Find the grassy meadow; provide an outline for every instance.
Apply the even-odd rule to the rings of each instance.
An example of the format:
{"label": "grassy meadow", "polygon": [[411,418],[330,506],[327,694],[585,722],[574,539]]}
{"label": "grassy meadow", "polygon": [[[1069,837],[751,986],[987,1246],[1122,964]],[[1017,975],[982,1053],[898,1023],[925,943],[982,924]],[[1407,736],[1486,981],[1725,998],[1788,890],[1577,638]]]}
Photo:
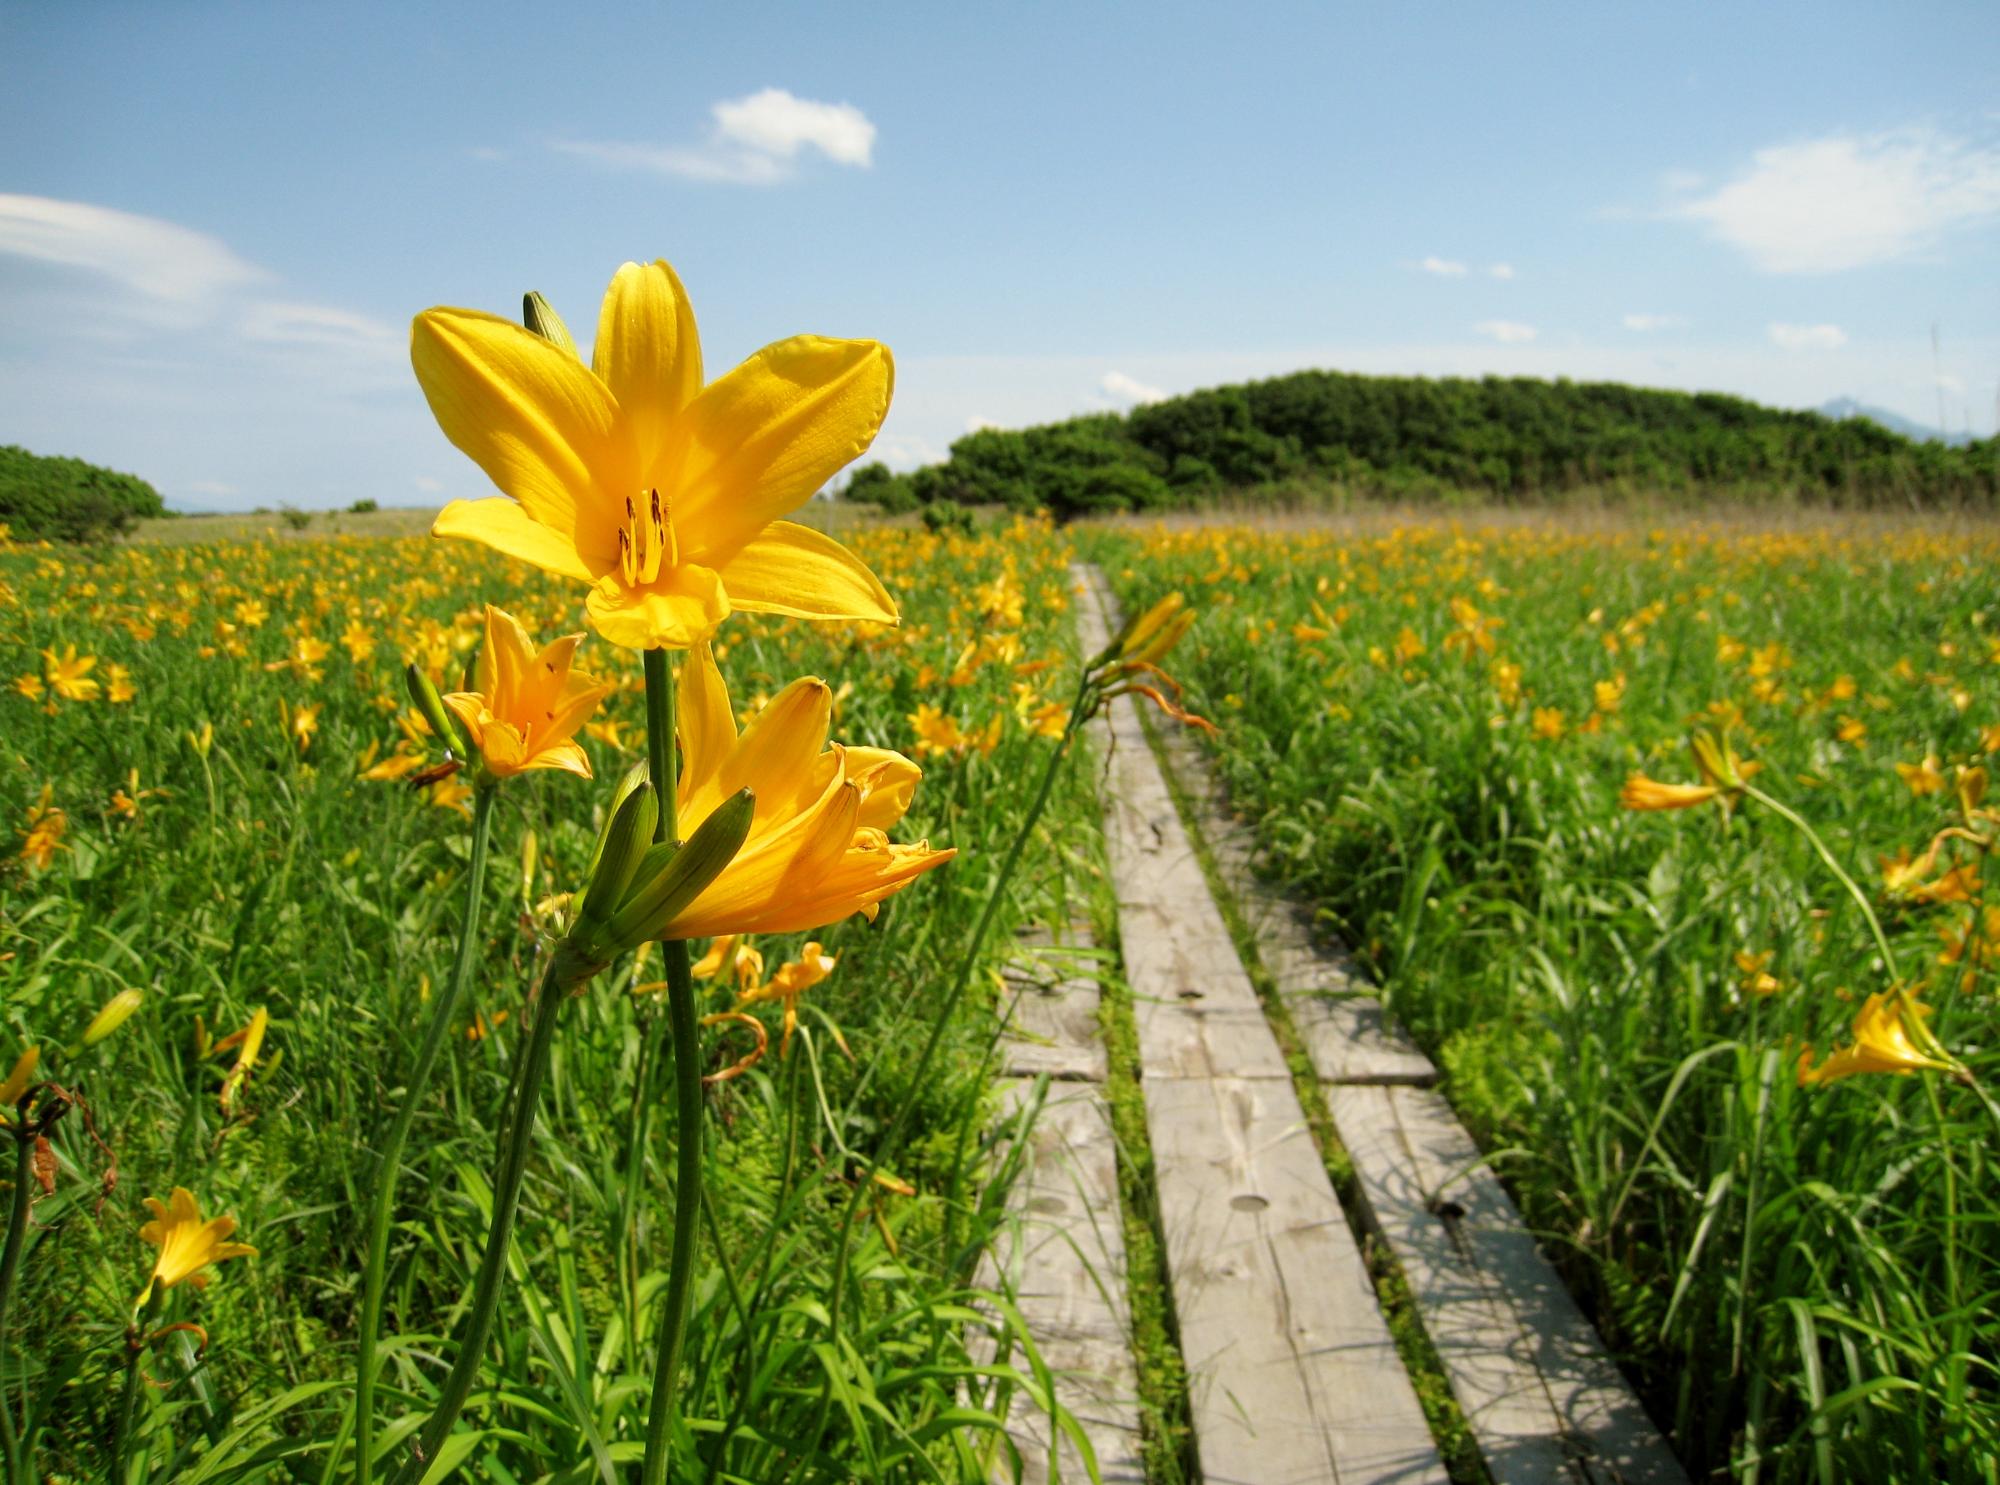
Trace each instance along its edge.
{"label": "grassy meadow", "polygon": [[[376,1158],[433,999],[450,977],[464,899],[472,792],[463,776],[421,781],[440,753],[402,685],[406,660],[455,690],[491,600],[544,640],[582,629],[578,589],[473,545],[409,537],[0,550],[0,1061],[39,1048],[36,1071],[69,1101],[42,1145],[22,1140],[9,1196],[34,1184],[0,1359],[7,1452],[24,1480],[316,1481],[346,1478],[363,1236]],[[701,984],[712,1137],[674,1480],[975,1479],[995,1452],[1011,1376],[973,1370],[972,1332],[1008,1328],[1005,1312],[970,1310],[966,1286],[997,1222],[1005,1174],[989,1144],[994,977],[982,972],[953,1012],[948,985],[1077,685],[1062,534],[1025,519],[976,539],[891,530],[849,538],[903,605],[900,629],[737,615],[716,646],[741,719],[804,673],[832,679],[835,739],[904,750],[926,773],[896,837],[962,853],[865,918],[813,935],[837,964],[803,995],[737,1001],[729,969]],[[480,1480],[612,1481],[639,1459],[679,1135],[661,1052],[661,964],[656,950],[622,957],[565,1008],[515,1232],[507,1301],[449,1458]],[[487,1229],[491,1162],[522,1023],[566,894],[585,880],[609,785],[647,749],[639,659],[592,637],[575,666],[616,686],[579,736],[599,784],[550,768],[509,779],[497,806],[470,987],[406,1146],[388,1254],[375,1453],[386,1465],[403,1456],[440,1383]],[[146,1208],[179,1186],[256,1250],[171,1289],[148,1330],[122,1474],[113,1460],[132,1327],[157,1251],[140,1238]],[[994,927],[993,963],[1017,921],[1073,916],[1096,890],[1095,810],[1086,773],[1065,769]],[[795,934],[758,937],[765,979],[812,956]],[[899,1116],[913,1133],[873,1184],[865,1158]],[[88,1045],[86,1033],[106,1006],[130,1016]],[[263,1040],[246,1067],[242,1032],[263,1015]]]}
{"label": "grassy meadow", "polygon": [[[1378,980],[1395,1013],[1442,1063],[1448,1092],[1698,1477],[1770,1481],[1992,1479],[2000,1465],[2000,1408],[1995,1399],[2000,1220],[1993,1175],[2000,912],[1987,859],[2000,821],[1981,791],[2000,740],[2000,616],[1992,580],[2000,537],[1991,527],[1874,519],[1622,521],[1527,518],[1125,527],[1099,539],[1101,560],[1128,602],[1173,585],[1204,615],[1173,669],[1222,729],[1211,751],[1279,876],[1305,889]],[[1689,737],[1704,726],[1747,762],[1705,782]]]}

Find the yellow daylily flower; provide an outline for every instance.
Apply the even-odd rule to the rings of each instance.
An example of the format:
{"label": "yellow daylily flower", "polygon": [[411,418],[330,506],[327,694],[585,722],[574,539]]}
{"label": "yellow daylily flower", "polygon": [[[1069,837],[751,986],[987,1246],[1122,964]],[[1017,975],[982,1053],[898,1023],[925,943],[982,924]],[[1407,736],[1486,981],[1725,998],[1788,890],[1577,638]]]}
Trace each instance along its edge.
{"label": "yellow daylily flower", "polygon": [[1663,810],[1695,807],[1717,798],[1723,791],[1715,785],[1686,785],[1661,782],[1636,772],[1629,776],[1620,793],[1620,803],[1624,808],[1641,811]]}
{"label": "yellow daylily flower", "polygon": [[523,624],[490,604],[486,607],[485,640],[476,662],[477,691],[451,693],[441,698],[467,729],[488,773],[504,778],[537,768],[561,768],[591,778],[589,758],[572,738],[602,699],[616,688],[570,668],[573,656],[584,635],[568,635],[537,651]]}
{"label": "yellow daylily flower", "polygon": [[226,1215],[203,1221],[195,1198],[186,1188],[175,1187],[167,1204],[149,1196],[143,1201],[154,1217],[138,1231],[142,1241],[160,1248],[151,1277],[136,1303],[142,1306],[149,1300],[156,1285],[169,1289],[185,1281],[203,1289],[210,1276],[204,1271],[209,1265],[233,1258],[256,1255],[257,1249],[247,1244],[227,1241],[236,1229],[236,1218]]}
{"label": "yellow daylily flower", "polygon": [[763,707],[739,734],[724,682],[707,644],[694,647],[682,673],[680,735],[683,763],[677,797],[678,830],[685,839],[718,807],[747,787],[754,792],[755,810],[748,837],[728,867],[686,909],[651,933],[658,939],[679,939],[811,930],[861,911],[873,918],[879,902],[954,856],[956,851],[890,843],[885,831],[905,813],[922,770],[905,757],[888,750],[826,746],[832,706],[832,689],[816,677],[795,680]]}
{"label": "yellow daylily flower", "polygon": [[[1890,990],[1869,995],[1853,1023],[1854,1044],[1834,1052],[1818,1067],[1812,1066],[1812,1048],[1803,1048],[1799,1062],[1798,1079],[1800,1086],[1811,1086],[1848,1076],[1865,1073],[1910,1073],[1924,1068],[1953,1074],[1961,1071],[1956,1063],[1920,1050],[1905,1019],[1906,1013],[1920,1023],[1933,1012],[1910,994]],[[1936,1041],[1925,1032],[1926,1040]]]}
{"label": "yellow daylily flower", "polygon": [[220,1108],[225,1117],[230,1114],[235,1095],[240,1086],[247,1081],[256,1064],[268,1025],[267,1008],[259,1007],[244,1028],[216,1042],[210,1051],[217,1053],[235,1049],[238,1056],[225,1078],[219,1097]]}
{"label": "yellow daylily flower", "polygon": [[696,322],[679,279],[665,261],[621,266],[603,301],[590,367],[570,349],[497,316],[442,307],[417,316],[412,333],[412,365],[441,428],[511,498],[453,502],[439,514],[432,534],[472,539],[560,575],[593,584],[586,608],[597,632],[622,647],[687,649],[708,636],[734,608],[808,618],[897,623],[895,604],[867,566],[828,536],[778,518],[799,506],[871,444],[886,414],[893,388],[893,358],[878,342],[799,336],[767,346],[720,380],[705,386]]}

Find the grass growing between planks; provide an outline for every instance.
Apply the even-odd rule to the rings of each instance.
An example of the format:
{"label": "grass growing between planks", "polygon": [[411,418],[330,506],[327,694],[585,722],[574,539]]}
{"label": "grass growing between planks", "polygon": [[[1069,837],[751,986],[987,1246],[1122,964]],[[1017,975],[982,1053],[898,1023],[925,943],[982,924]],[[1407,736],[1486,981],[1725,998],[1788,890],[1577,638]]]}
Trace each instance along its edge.
{"label": "grass growing between planks", "polygon": [[1488,1485],[1490,1478],[1476,1441],[1457,1402],[1396,1258],[1370,1230],[1354,1169],[1336,1129],[1309,1052],[1258,950],[1256,933],[1244,917],[1240,901],[1220,869],[1208,830],[1209,818],[1203,803],[1192,795],[1172,748],[1150,716],[1144,719],[1147,736],[1213,896],[1283,1056],[1326,1171],[1363,1258],[1397,1350],[1447,1470],[1455,1485]]}
{"label": "grass growing between planks", "polygon": [[[1992,1385],[2000,1338],[2000,1211],[1993,1195],[1996,934],[1983,771],[2000,738],[2000,621],[1988,576],[2000,547],[1992,529],[1824,523],[1801,529],[1425,524],[1368,532],[1213,530],[1097,537],[1099,559],[1125,594],[1179,585],[1206,616],[1177,668],[1225,730],[1214,760],[1278,868],[1342,928],[1404,1022],[1447,1071],[1446,1091],[1504,1171],[1530,1225],[1543,1233],[1694,1472],[1748,1480],[1976,1480],[2000,1470],[2000,1415]],[[1728,725],[1760,788],[1807,819],[1886,925],[1884,944],[1807,836],[1757,800],[1641,814],[1619,802],[1629,775],[1700,784],[1686,741],[1694,724]],[[1966,1074],[1878,1071],[1848,1048],[1913,1023],[1912,1000]]]}

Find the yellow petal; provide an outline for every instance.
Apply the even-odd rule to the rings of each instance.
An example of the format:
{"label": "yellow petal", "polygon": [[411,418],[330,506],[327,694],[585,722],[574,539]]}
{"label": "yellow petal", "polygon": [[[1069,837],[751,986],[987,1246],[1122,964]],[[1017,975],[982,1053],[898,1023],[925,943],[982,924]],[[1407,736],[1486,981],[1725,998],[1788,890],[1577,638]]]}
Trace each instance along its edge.
{"label": "yellow petal", "polygon": [[776,520],[738,550],[721,570],[721,578],[733,608],[815,619],[899,623],[897,607],[875,574],[846,547],[810,527]]}
{"label": "yellow petal", "polygon": [[540,749],[528,762],[531,767],[564,769],[587,779],[593,776],[587,756],[575,741],[564,741]]}
{"label": "yellow petal", "polygon": [[680,670],[678,730],[683,754],[678,798],[683,802],[706,789],[736,744],[737,730],[725,684],[708,643],[695,645]]}
{"label": "yellow petal", "polygon": [[615,276],[602,303],[593,352],[594,373],[611,392],[633,436],[642,486],[658,483],[658,467],[676,419],[702,389],[702,363],[696,323],[685,292],[673,269],[661,259],[649,264],[625,263]]}
{"label": "yellow petal", "polygon": [[815,775],[814,763],[825,745],[832,709],[832,692],[824,681],[809,676],[790,683],[758,713],[744,730],[731,753],[700,791],[688,791],[685,813],[690,822],[705,819],[722,800],[746,787],[756,795],[756,819],[767,823],[796,813],[804,802],[799,796]]}
{"label": "yellow petal", "polygon": [[639,487],[635,452],[612,395],[592,373],[550,342],[508,321],[473,311],[439,308],[415,318],[410,351],[415,372],[442,431],[537,521],[567,539],[601,572],[616,558],[616,524],[627,496]]}
{"label": "yellow petal", "polygon": [[568,537],[536,521],[523,507],[510,499],[492,499],[451,501],[437,516],[430,531],[433,536],[470,539],[553,573],[581,581],[593,581],[606,567],[586,562]]}
{"label": "yellow petal", "polygon": [[684,411],[673,462],[673,519],[684,557],[720,566],[771,521],[801,505],[835,473],[867,449],[881,426],[893,389],[893,363],[888,349],[878,343],[799,336],[767,347],[703,391]]}
{"label": "yellow petal", "polygon": [[922,776],[921,767],[894,750],[854,746],[846,748],[846,775],[864,789],[864,797],[858,824],[864,828],[886,829],[898,822],[908,810]]}
{"label": "yellow petal", "polygon": [[663,570],[655,584],[645,591],[627,588],[615,571],[599,581],[587,598],[586,609],[594,629],[610,643],[633,649],[687,649],[711,635],[731,610],[717,573],[702,566],[683,566]]}
{"label": "yellow petal", "polygon": [[493,713],[500,718],[517,719],[521,716],[523,683],[529,681],[535,655],[534,645],[524,626],[511,615],[489,604],[486,610],[484,643],[477,664],[478,683]]}

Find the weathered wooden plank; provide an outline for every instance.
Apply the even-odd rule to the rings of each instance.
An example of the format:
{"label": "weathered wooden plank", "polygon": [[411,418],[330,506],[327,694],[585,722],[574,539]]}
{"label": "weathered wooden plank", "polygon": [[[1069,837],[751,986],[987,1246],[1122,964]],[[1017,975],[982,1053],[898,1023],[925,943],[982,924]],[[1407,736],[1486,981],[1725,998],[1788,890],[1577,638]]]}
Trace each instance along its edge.
{"label": "weathered wooden plank", "polygon": [[[1073,1414],[1088,1439],[1104,1482],[1141,1485],[1145,1477],[1126,1291],[1127,1274],[1119,1205],[1114,1141],[1101,1089],[1093,1083],[1051,1083],[1030,1135],[1025,1167],[1008,1200],[1017,1220],[982,1267],[979,1284],[998,1289],[1003,1275],[1037,1351],[1055,1376],[1055,1397]],[[1088,1478],[1074,1443],[1023,1393],[1014,1394],[1007,1429],[1022,1457],[1022,1480],[1036,1485],[1053,1476],[1080,1482]],[[1001,1083],[1003,1109],[1011,1119],[1033,1094],[1035,1079],[1008,1079]],[[996,1462],[995,1480],[1012,1478],[1004,1460]],[[1028,1359],[1016,1349],[1011,1361],[1026,1375]]]}
{"label": "weathered wooden plank", "polygon": [[1005,1023],[1001,1052],[1003,1073],[1024,1078],[1045,1074],[1058,1080],[1104,1082],[1108,1071],[1099,1015],[1100,997],[1096,979],[1076,972],[1081,959],[1078,949],[1088,944],[1088,927],[1070,929],[1067,945],[1053,943],[1046,929],[1022,939],[1013,960],[1002,972],[1004,994],[999,1009]]}
{"label": "weathered wooden plank", "polygon": [[[1121,946],[1134,999],[1144,1098],[1181,1347],[1189,1371],[1191,1416],[1203,1478],[1212,1485],[1292,1485],[1396,1481],[1443,1485],[1446,1473],[1380,1311],[1361,1255],[1315,1147],[1281,1055],[1207,883],[1131,700],[1115,703],[1096,734],[1106,751],[1104,801],[1108,853],[1119,905]],[[1106,628],[1101,614],[1082,629],[1085,650],[1102,647]],[[1086,619],[1099,607],[1088,599],[1078,607]]]}
{"label": "weathered wooden plank", "polygon": [[1325,1083],[1433,1083],[1439,1076],[1431,1060],[1415,1047],[1373,995],[1345,952],[1316,931],[1305,907],[1261,879],[1255,871],[1255,836],[1229,809],[1221,782],[1189,734],[1176,728],[1163,733],[1164,751],[1189,802],[1197,811],[1198,828],[1238,914],[1250,932],[1256,954],[1304,1042],[1318,1078]]}
{"label": "weathered wooden plank", "polygon": [[1382,1316],[1371,1282],[1288,1082],[1260,1079],[1145,1079],[1144,1093],[1182,1352],[1189,1371],[1191,1408],[1203,1478],[1214,1485],[1301,1485],[1307,1482],[1444,1482],[1446,1474]]}
{"label": "weathered wooden plank", "polygon": [[1399,1261],[1450,1383],[1497,1484],[1684,1485],[1688,1478],[1556,1273],[1539,1250],[1496,1177],[1443,1098],[1432,1089],[1349,1086],[1328,1089],[1331,1113],[1354,1166],[1370,1217]]}

